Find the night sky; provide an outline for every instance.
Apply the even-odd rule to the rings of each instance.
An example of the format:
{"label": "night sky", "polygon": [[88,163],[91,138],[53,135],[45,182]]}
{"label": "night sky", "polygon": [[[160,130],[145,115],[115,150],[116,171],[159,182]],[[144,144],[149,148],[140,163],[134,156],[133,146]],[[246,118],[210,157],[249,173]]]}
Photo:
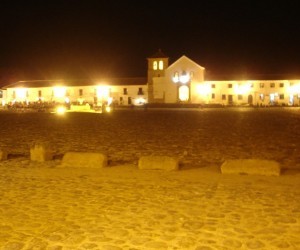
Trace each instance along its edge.
{"label": "night sky", "polygon": [[247,76],[266,74],[300,76],[300,13],[295,1],[237,1],[188,1],[179,2],[165,1],[131,1],[105,0],[93,1],[89,0],[15,1],[1,1],[0,29],[1,33],[0,46],[0,84],[4,85],[16,80],[43,79],[74,79],[110,77],[138,77],[147,75],[147,58],[160,49],[170,58],[170,64],[184,54],[205,68],[209,76]]}

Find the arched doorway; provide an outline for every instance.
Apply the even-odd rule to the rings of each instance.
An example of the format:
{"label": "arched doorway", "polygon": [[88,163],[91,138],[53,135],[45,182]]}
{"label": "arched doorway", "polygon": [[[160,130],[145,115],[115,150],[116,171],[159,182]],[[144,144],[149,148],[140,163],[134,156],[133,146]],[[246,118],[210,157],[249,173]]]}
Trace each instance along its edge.
{"label": "arched doorway", "polygon": [[179,88],[179,101],[184,102],[188,102],[190,97],[190,92],[189,94],[190,90],[189,87],[185,85],[181,86]]}

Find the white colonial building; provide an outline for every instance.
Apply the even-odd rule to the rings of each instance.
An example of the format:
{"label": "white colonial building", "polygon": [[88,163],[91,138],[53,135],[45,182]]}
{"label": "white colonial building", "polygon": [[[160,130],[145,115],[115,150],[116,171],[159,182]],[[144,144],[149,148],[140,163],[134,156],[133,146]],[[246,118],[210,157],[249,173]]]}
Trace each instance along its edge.
{"label": "white colonial building", "polygon": [[169,65],[169,58],[160,51],[147,58],[148,66],[147,77],[143,78],[112,78],[96,80],[48,80],[20,81],[3,87],[0,93],[0,99],[3,106],[20,105],[32,105],[38,103],[64,103],[80,105],[86,105],[87,103],[91,105],[113,104],[126,106],[131,105],[138,105],[147,103],[152,104],[156,103],[173,104],[179,103],[186,104],[199,104],[203,105],[207,104],[230,105],[261,105],[265,106],[274,105],[300,105],[300,80],[294,79],[290,79],[274,80],[270,79],[228,80],[214,80],[205,78],[205,68],[199,65],[184,55]]}

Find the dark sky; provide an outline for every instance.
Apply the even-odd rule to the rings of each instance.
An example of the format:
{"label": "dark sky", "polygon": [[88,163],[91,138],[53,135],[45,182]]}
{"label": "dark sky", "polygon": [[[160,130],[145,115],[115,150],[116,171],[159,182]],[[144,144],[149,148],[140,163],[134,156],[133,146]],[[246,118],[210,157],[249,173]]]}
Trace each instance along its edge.
{"label": "dark sky", "polygon": [[160,49],[169,56],[171,64],[184,54],[207,69],[209,75],[291,74],[300,76],[300,13],[295,1],[222,1],[185,1],[179,2],[159,0],[143,1],[102,0],[94,1],[90,0],[14,1],[1,1],[0,19],[0,72],[2,81],[8,81],[25,79],[94,78],[107,76],[114,77],[129,77],[146,76],[147,68],[147,58]]}

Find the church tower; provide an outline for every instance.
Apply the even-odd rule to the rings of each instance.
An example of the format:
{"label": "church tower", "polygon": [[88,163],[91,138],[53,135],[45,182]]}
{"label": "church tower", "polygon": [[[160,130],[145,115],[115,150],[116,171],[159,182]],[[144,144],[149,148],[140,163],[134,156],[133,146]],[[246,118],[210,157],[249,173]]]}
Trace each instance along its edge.
{"label": "church tower", "polygon": [[154,99],[153,81],[153,77],[163,77],[165,74],[165,69],[168,68],[169,61],[169,57],[167,56],[159,49],[156,53],[151,56],[147,58],[148,62],[147,80],[148,84],[148,101],[149,103],[153,103]]}

